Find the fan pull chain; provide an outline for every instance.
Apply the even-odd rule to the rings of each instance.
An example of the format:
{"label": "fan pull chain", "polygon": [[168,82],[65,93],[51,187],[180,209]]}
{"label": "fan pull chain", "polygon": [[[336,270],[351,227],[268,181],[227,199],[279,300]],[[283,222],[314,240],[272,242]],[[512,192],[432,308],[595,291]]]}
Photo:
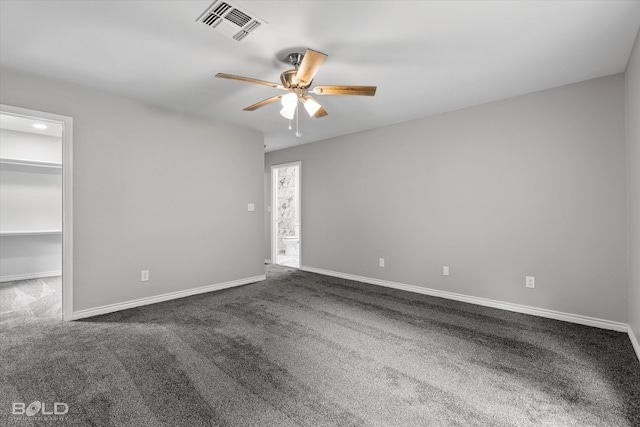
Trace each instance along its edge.
{"label": "fan pull chain", "polygon": [[299,103],[297,103],[296,106],[296,137],[300,138],[302,135],[299,131]]}

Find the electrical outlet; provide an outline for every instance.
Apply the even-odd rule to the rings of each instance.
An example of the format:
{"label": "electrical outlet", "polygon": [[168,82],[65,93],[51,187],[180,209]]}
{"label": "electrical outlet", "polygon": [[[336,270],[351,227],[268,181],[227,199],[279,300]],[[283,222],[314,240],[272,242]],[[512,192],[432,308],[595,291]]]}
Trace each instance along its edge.
{"label": "electrical outlet", "polygon": [[385,260],[382,258],[380,258],[379,261],[379,267],[383,267],[381,268],[385,267]]}
{"label": "electrical outlet", "polygon": [[525,286],[528,288],[535,288],[535,277],[531,276],[526,276]]}
{"label": "electrical outlet", "polygon": [[142,270],[141,273],[141,281],[149,281],[149,270]]}
{"label": "electrical outlet", "polygon": [[441,273],[445,276],[449,276],[450,274],[449,266],[443,266],[443,273]]}

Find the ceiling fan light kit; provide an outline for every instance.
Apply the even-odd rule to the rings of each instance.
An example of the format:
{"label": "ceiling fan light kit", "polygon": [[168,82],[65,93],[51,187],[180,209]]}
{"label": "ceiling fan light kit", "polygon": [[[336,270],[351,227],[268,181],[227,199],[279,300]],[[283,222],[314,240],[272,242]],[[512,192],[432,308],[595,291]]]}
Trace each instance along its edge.
{"label": "ceiling fan light kit", "polygon": [[312,98],[308,96],[303,96],[301,99],[306,110],[309,115],[309,116],[314,117],[318,111],[321,107],[321,105],[316,101]]}
{"label": "ceiling fan light kit", "polygon": [[[290,120],[296,115],[298,102],[302,103],[310,117],[320,118],[329,114],[310,94],[318,95],[359,96],[375,96],[376,86],[319,86],[309,89],[316,74],[326,59],[328,55],[308,48],[305,54],[295,52],[289,54],[287,58],[294,68],[283,72],[280,76],[281,84],[240,76],[222,73],[217,73],[216,77],[258,84],[289,92],[285,95],[278,95],[264,100],[245,108],[244,111],[252,111],[280,100],[283,108],[279,111],[281,115]],[[301,136],[300,132],[296,132],[296,136]]]}
{"label": "ceiling fan light kit", "polygon": [[281,102],[283,107],[280,113],[282,116],[290,120],[292,119],[294,115],[296,110],[297,100],[297,95],[294,93],[290,93],[282,97]]}

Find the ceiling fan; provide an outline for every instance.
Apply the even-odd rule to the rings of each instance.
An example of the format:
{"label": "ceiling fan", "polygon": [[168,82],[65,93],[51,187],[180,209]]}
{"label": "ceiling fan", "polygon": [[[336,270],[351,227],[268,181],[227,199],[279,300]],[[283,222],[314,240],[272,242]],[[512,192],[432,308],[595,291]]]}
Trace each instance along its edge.
{"label": "ceiling fan", "polygon": [[297,53],[291,53],[286,57],[295,68],[284,72],[280,76],[281,84],[245,77],[221,73],[216,74],[216,77],[242,81],[271,87],[289,92],[284,95],[278,95],[264,100],[243,109],[245,111],[253,111],[270,104],[281,101],[283,107],[280,113],[289,120],[293,119],[299,100],[303,105],[309,116],[316,118],[324,117],[329,113],[309,94],[323,95],[375,96],[376,86],[330,86],[322,85],[309,89],[313,79],[328,55],[308,48],[305,54]]}

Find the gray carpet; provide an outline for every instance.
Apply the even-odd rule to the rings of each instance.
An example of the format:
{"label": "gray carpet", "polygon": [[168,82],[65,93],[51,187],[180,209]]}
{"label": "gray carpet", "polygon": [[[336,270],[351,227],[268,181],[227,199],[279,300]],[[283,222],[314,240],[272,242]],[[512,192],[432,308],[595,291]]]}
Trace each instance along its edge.
{"label": "gray carpet", "polygon": [[0,321],[2,326],[12,318],[18,319],[20,322],[34,318],[50,319],[55,318],[61,319],[61,299],[62,295],[61,291],[62,277],[53,277],[0,283]]}
{"label": "gray carpet", "polygon": [[[7,310],[0,316],[1,369],[0,394],[0,425],[163,426],[339,426],[640,426],[640,366],[626,334],[586,327],[373,286],[277,266],[267,266],[267,281],[63,324],[53,312],[38,313],[36,308]],[[32,417],[11,414],[12,402],[66,402],[70,410],[64,415],[43,417],[41,411]]]}

